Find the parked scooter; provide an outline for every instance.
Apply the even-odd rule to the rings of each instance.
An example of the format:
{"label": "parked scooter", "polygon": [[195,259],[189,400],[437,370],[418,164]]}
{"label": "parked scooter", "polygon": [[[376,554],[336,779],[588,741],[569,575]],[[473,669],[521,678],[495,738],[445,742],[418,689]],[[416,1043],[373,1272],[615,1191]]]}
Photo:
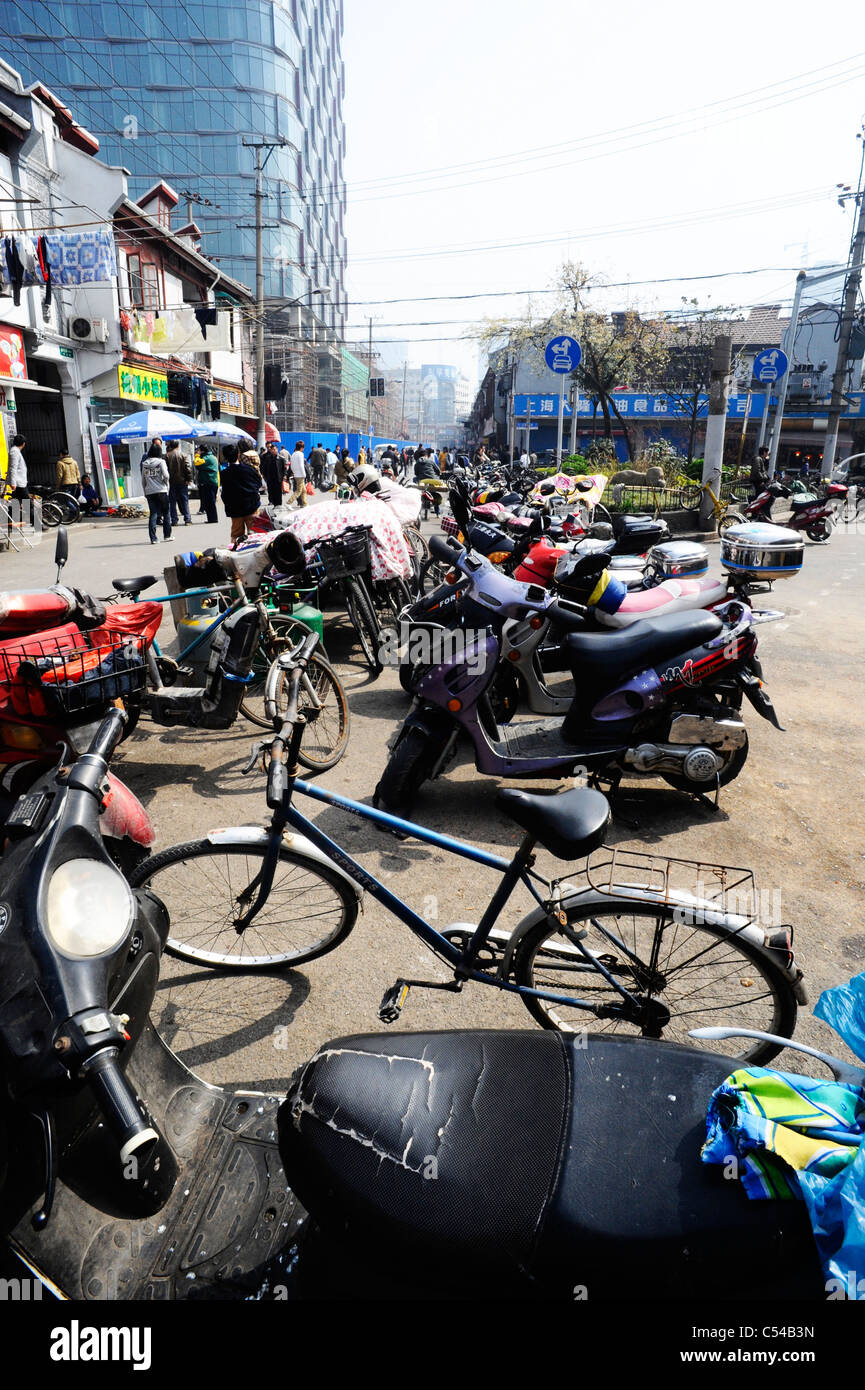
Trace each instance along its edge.
{"label": "parked scooter", "polygon": [[[724,1056],[638,1039],[515,1031],[356,1037],[323,1046],[291,1087],[287,1099],[205,1085],[160,1041],[148,1019],[169,924],[162,904],[144,890],[133,892],[104,854],[97,814],[109,759],[124,717],[112,710],[81,758],[47,777],[19,803],[7,826],[0,975],[0,1227],[13,1251],[56,1295],[75,1300],[285,1299],[335,1297],[483,1297],[493,1282],[498,1296],[572,1298],[578,1284],[594,1299],[622,1298],[622,1278],[648,1282],[655,1297],[725,1296],[820,1298],[822,1278],[803,1203],[747,1203],[720,1171],[698,1162],[708,1096],[737,1064]],[[652,1117],[651,1140],[632,1122],[635,1108]],[[560,834],[580,837],[579,812],[571,800],[573,818]],[[494,1191],[483,1177],[496,1167]]]}
{"label": "parked scooter", "polygon": [[815,494],[806,492],[795,494],[790,486],[773,479],[751,502],[744,505],[739,520],[770,522],[773,504],[778,498],[790,498],[791,515],[784,525],[790,529],[803,532],[814,542],[828,542],[836,520],[836,505],[846,498],[849,488],[841,483],[829,482],[824,498],[818,498]]}
{"label": "parked scooter", "polygon": [[[465,632],[444,661],[432,656],[427,669],[416,674],[416,701],[398,734],[376,791],[376,803],[405,814],[424,781],[441,774],[455,753],[460,732],[469,736],[478,772],[505,777],[565,777],[579,768],[617,784],[626,775],[662,776],[671,786],[695,794],[718,789],[736,778],[747,758],[748,736],[739,714],[744,693],[762,716],[781,728],[769,697],[763,689],[752,611],[736,600],[711,613],[703,610],[647,620],[615,634],[586,628],[583,610],[572,614],[539,586],[517,584],[478,556],[433,537],[429,545],[438,558],[448,557],[467,583],[461,594]],[[489,698],[501,657],[503,621],[533,617],[540,623],[550,616],[561,629],[573,628],[562,643],[574,678],[574,694],[565,717],[500,727]]]}

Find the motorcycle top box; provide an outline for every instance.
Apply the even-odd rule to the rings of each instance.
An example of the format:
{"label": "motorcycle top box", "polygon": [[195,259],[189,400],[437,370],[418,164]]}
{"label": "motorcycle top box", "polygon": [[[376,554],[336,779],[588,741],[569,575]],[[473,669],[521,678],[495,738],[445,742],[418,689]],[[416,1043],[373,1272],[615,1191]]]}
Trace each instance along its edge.
{"label": "motorcycle top box", "polygon": [[649,516],[635,515],[614,515],[612,523],[617,553],[622,554],[642,554],[657,544],[668,539],[670,533],[666,522]]}
{"label": "motorcycle top box", "polygon": [[803,564],[804,542],[799,532],[771,524],[759,522],[741,524],[729,528],[720,540],[720,560],[723,568],[742,578],[757,580],[776,580],[791,577],[799,572]]}
{"label": "motorcycle top box", "polygon": [[697,578],[707,574],[709,560],[707,548],[698,542],[686,541],[671,541],[654,546],[650,558],[650,564],[660,579],[679,578]]}

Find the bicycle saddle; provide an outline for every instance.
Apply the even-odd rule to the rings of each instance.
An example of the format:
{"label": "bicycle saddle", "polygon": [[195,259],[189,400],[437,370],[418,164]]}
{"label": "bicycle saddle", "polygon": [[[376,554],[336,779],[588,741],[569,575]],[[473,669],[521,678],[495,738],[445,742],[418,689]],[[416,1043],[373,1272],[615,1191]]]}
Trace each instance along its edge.
{"label": "bicycle saddle", "polygon": [[158,582],[157,577],[152,575],[146,575],[133,578],[121,578],[111,579],[112,587],[119,592],[130,592],[138,593],[150,587]]}
{"label": "bicycle saddle", "polygon": [[603,843],[610,820],[610,809],[606,798],[596,790],[578,787],[559,794],[532,794],[519,789],[500,789],[497,794],[497,803],[506,814],[559,859],[583,859]]}
{"label": "bicycle saddle", "polygon": [[395,1296],[475,1297],[493,1287],[497,1295],[574,1298],[579,1286],[589,1299],[735,1297],[761,1299],[824,1298],[823,1278],[803,1203],[747,1200],[740,1184],[700,1161],[708,1098],[737,1063],[704,1051],[641,1039],[512,1030],[352,1036],[327,1043],[306,1066],[279,1111],[280,1151],[289,1184],[319,1226],[312,1237],[338,1247],[329,1269],[356,1258],[366,1277],[376,1264],[398,1280]]}

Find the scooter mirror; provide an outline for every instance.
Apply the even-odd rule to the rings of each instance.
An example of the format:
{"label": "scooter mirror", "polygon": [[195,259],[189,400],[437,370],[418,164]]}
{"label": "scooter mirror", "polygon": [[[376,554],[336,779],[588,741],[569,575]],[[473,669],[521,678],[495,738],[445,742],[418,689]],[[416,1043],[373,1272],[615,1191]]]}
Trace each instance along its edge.
{"label": "scooter mirror", "polygon": [[60,526],[57,531],[55,547],[54,562],[57,567],[57,576],[55,582],[59,582],[62,569],[68,560],[68,534],[65,526]]}

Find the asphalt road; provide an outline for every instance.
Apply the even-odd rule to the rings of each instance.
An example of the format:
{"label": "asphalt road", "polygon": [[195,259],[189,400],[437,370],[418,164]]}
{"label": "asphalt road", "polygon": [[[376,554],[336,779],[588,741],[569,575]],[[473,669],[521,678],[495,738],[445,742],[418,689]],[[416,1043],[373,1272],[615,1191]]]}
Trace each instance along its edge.
{"label": "asphalt road", "polygon": [[[638,793],[615,822],[611,839],[621,847],[751,867],[781,921],[792,922],[811,1000],[865,967],[865,857],[863,685],[865,535],[841,527],[826,546],[807,544],[802,575],[777,587],[773,601],[788,616],[758,631],[766,684],[787,731],[781,734],[745,705],[752,750],[741,776],[722,793],[720,811],[713,815],[656,780],[629,784]],[[339,950],[298,970],[254,976],[225,976],[167,959],[154,1010],[156,1022],[187,1063],[210,1081],[275,1090],[320,1043],[340,1034],[378,1030],[377,1008],[383,992],[399,974],[444,980],[447,972],[407,930],[371,901],[349,940]],[[225,735],[156,728],[144,719],[118,755],[117,770],[146,805],[157,829],[157,848],[197,837],[217,826],[265,822],[262,774],[242,777],[240,769],[256,732],[243,721]],[[309,802],[308,812],[388,885],[439,924],[477,920],[496,882],[493,873],[416,842],[398,842],[355,819]],[[351,696],[352,730],[348,754],[321,782],[358,799],[368,799],[386,760],[386,743],[409,706],[391,670],[371,682],[347,624],[328,617],[326,643]],[[105,521],[71,528],[67,582],[104,595],[114,575],[156,572],[180,550],[227,542],[227,522],[211,526],[197,520],[166,543],[148,544],[145,523]],[[495,808],[493,780],[479,777],[463,755],[444,778],[427,787],[416,809],[419,820],[503,854],[516,844],[519,833]],[[414,990],[397,1028],[535,1027],[520,1002],[478,984],[457,995]],[[33,551],[0,555],[0,588],[35,587],[53,580],[50,539]],[[842,1053],[829,1029],[802,1010],[798,1039]],[[502,925],[514,924],[533,904],[519,892],[508,906]],[[552,870],[554,862],[544,851],[538,865]],[[797,1065],[788,1051],[776,1065]],[[168,612],[163,637],[172,636]],[[538,790],[554,783],[521,784]]]}

